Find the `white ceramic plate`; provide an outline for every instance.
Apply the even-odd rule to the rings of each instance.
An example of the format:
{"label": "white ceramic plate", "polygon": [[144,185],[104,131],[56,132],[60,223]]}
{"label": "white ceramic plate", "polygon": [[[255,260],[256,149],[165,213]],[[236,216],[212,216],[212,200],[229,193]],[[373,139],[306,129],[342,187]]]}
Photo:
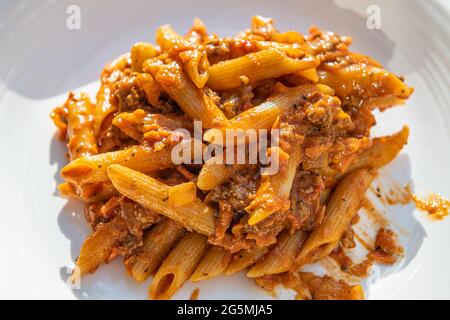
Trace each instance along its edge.
{"label": "white ceramic plate", "polygon": [[[257,13],[275,18],[280,29],[295,29],[305,32],[311,24],[354,37],[353,50],[373,56],[389,69],[406,77],[408,83],[417,89],[407,105],[378,115],[376,134],[391,133],[407,123],[411,129],[410,142],[398,159],[382,172],[404,183],[410,182],[417,194],[427,194],[434,191],[450,197],[450,115],[449,107],[450,41],[449,10],[443,1],[393,1],[371,0],[307,1],[217,0],[177,1],[173,0],[99,1],[78,0],[62,1],[0,1],[0,201],[1,205],[0,240],[0,298],[98,298],[145,299],[148,283],[137,285],[126,275],[120,261],[116,261],[83,278],[80,290],[70,290],[66,284],[68,266],[72,266],[82,242],[89,232],[79,203],[58,197],[55,187],[60,180],[58,172],[65,163],[65,147],[54,137],[55,129],[48,116],[53,107],[64,100],[67,91],[74,88],[85,88],[93,93],[100,71],[105,63],[125,51],[136,41],[153,40],[155,27],[168,22],[181,32],[186,32],[194,17],[202,17],[210,31],[223,35],[230,35],[249,26],[250,16]],[[450,219],[438,223],[429,221],[422,212],[413,212],[413,206],[396,206],[387,208],[401,234],[401,240],[406,249],[406,258],[395,267],[378,269],[367,284],[368,298],[450,298],[450,250]],[[175,298],[188,298],[194,288],[201,287],[200,298],[251,298],[260,299],[271,298],[242,275],[215,279],[196,285],[186,284]],[[66,27],[67,7],[74,4],[81,8],[81,30],[70,30]],[[366,10],[369,5],[378,5],[381,15],[381,29],[369,30],[366,25]]]}

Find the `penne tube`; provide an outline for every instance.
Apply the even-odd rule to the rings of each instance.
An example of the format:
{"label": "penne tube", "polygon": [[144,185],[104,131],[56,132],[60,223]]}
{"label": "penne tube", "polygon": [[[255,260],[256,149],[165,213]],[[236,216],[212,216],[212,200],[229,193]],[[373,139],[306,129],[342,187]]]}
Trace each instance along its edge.
{"label": "penne tube", "polygon": [[291,269],[302,242],[305,237],[305,233],[300,230],[292,234],[286,231],[281,234],[276,245],[256,264],[247,272],[247,276],[251,278],[255,278],[268,275],[283,273],[288,271]]}
{"label": "penne tube", "polygon": [[351,65],[340,69],[330,71],[324,70],[319,70],[319,83],[327,85],[334,89],[337,95],[343,102],[350,101],[354,103],[355,99],[361,101],[362,105],[370,105],[371,108],[379,108],[384,109],[409,98],[415,89],[409,87],[399,78],[393,74],[381,68],[363,63]]}
{"label": "penne tube", "polygon": [[231,261],[232,253],[220,247],[210,246],[208,250],[195,270],[191,277],[191,282],[196,282],[213,278],[222,275],[227,267]]}
{"label": "penne tube", "polygon": [[374,138],[370,147],[364,149],[348,167],[343,173],[339,172],[335,169],[328,167],[321,169],[320,172],[323,176],[333,177],[329,185],[333,185],[338,182],[349,173],[362,168],[373,168],[377,169],[382,167],[394,160],[407,143],[409,132],[409,128],[405,125],[400,131],[392,135],[388,136]]}
{"label": "penne tube", "polygon": [[[94,118],[95,108],[87,95],[83,93],[77,94],[70,92],[66,101],[61,108],[65,110],[65,120],[67,124],[67,138],[68,142],[67,146],[69,154],[71,160],[84,156],[93,155],[98,153],[98,147],[94,132]],[[56,113],[52,112],[52,117]]]}
{"label": "penne tube", "polygon": [[230,275],[241,271],[249,267],[258,261],[266,254],[269,249],[266,247],[254,247],[254,248],[243,250],[233,255],[232,260],[226,269],[225,272],[226,275]]}
{"label": "penne tube", "polygon": [[131,59],[131,66],[132,70],[138,72],[142,72],[142,65],[145,60],[155,57],[158,53],[156,49],[152,44],[145,42],[136,42],[138,43],[134,44],[130,51]]}
{"label": "penne tube", "polygon": [[260,51],[255,53],[251,53],[238,58],[217,63],[209,68],[209,77],[207,86],[214,90],[227,90],[239,87],[243,84],[253,84],[259,81],[279,77],[283,75],[317,67],[319,62],[311,56],[302,55],[299,59],[290,57],[285,53],[279,50],[268,49]]}
{"label": "penne tube", "polygon": [[196,191],[196,184],[193,182],[186,182],[170,187],[168,193],[168,202],[170,206],[176,207],[185,206],[195,202],[197,200]]}
{"label": "penne tube", "polygon": [[147,172],[167,168],[172,166],[171,155],[172,148],[166,147],[160,150],[154,150],[146,144],[141,144],[118,151],[108,152],[92,156],[78,158],[67,165],[61,170],[61,177],[70,182],[78,184],[85,184],[97,182],[108,181],[107,169],[109,165],[118,164],[126,166],[138,171]]}
{"label": "penne tube", "polygon": [[188,50],[181,53],[178,55],[183,63],[183,69],[187,75],[196,86],[198,88],[203,88],[206,84],[209,78],[209,62],[206,53],[197,49],[191,49],[193,50]]}
{"label": "penne tube", "polygon": [[309,85],[309,84],[283,90],[284,91],[273,96],[263,103],[255,107],[246,110],[234,118],[229,120],[224,123],[223,128],[228,129],[271,129],[276,119],[280,114],[296,105],[305,103],[309,95],[317,91],[320,91],[333,96],[333,90],[327,86],[321,85]]}
{"label": "penne tube", "polygon": [[58,185],[58,189],[61,195],[65,197],[71,197],[79,199],[84,201],[87,203],[91,203],[101,201],[106,201],[112,197],[118,195],[118,192],[112,184],[111,182],[104,182],[81,185],[76,186],[69,182],[64,182]]}
{"label": "penne tube", "polygon": [[147,132],[154,131],[161,129],[174,131],[181,128],[192,129],[192,123],[187,117],[170,114],[155,114],[149,113],[141,109],[138,109],[133,112],[123,112],[114,117],[112,123],[123,132],[135,140],[140,141],[142,140]]}
{"label": "penne tube", "polygon": [[204,93],[202,89],[197,88],[184,73],[179,64],[175,62],[165,65],[159,62],[153,62],[149,59],[144,65],[144,71],[153,75],[158,83],[163,89],[181,108],[192,120],[201,120],[204,128],[211,128],[217,126],[227,119],[223,113],[208,96]]}
{"label": "penne tube", "polygon": [[189,44],[187,40],[185,39],[173,29],[170,25],[166,24],[159,27],[156,31],[156,43],[160,46],[162,51],[179,50],[185,50]]}
{"label": "penne tube", "polygon": [[76,264],[77,269],[73,276],[81,276],[87,273],[94,272],[99,265],[103,263],[108,263],[111,257],[114,247],[128,235],[128,229],[124,220],[119,215],[98,229],[85,240],[81,248]]}
{"label": "penne tube", "polygon": [[146,73],[138,73],[135,78],[134,83],[136,87],[142,90],[148,103],[153,106],[164,110],[164,105],[160,99],[162,90],[154,78],[150,74]]}
{"label": "penne tube", "polygon": [[[223,160],[217,164],[218,156],[216,156],[207,160],[203,166],[198,176],[197,183],[197,187],[202,190],[206,191],[214,189],[217,186],[221,184],[231,177],[232,173],[232,169],[225,164]],[[221,159],[224,155],[220,155]]]}
{"label": "penne tube", "polygon": [[[264,220],[277,211],[281,211],[289,209],[290,205],[289,195],[296,172],[301,160],[300,144],[293,144],[289,155],[280,148],[277,148],[279,153],[277,158],[280,162],[278,171],[275,175],[263,176],[261,179],[261,184],[257,191],[253,200],[245,209],[250,215],[248,222],[249,225],[254,225]],[[275,152],[276,148],[271,148],[271,152]]]}
{"label": "penne tube", "polygon": [[173,248],[156,273],[149,288],[149,296],[153,299],[163,300],[168,299],[187,281],[198,264],[201,260],[208,247],[207,238],[204,236],[194,232],[185,235],[174,248]]}
{"label": "penne tube", "polygon": [[313,263],[329,255],[334,249],[341,239],[361,205],[361,202],[364,197],[365,193],[375,176],[373,172],[368,169],[360,169],[349,174],[337,187],[327,205],[324,220],[321,225],[308,236],[295,260],[294,266],[297,268],[305,264]]}
{"label": "penne tube", "polygon": [[316,68],[310,68],[312,69],[302,70],[297,72],[297,76],[298,75],[308,80],[314,82],[312,83],[317,83],[319,80],[318,74]]}
{"label": "penne tube", "polygon": [[97,93],[96,98],[95,110],[94,123],[94,133],[97,138],[101,137],[108,128],[111,123],[114,114],[117,110],[117,106],[113,105],[110,100],[111,98],[111,90],[109,86],[103,84]]}
{"label": "penne tube", "polygon": [[138,254],[130,257],[125,260],[125,265],[127,270],[133,277],[136,281],[141,282],[146,280],[149,276],[155,272],[171,249],[184,232],[183,226],[172,220],[168,219],[164,219],[144,235],[142,251]]}
{"label": "penne tube", "polygon": [[355,161],[351,164],[347,170],[348,173],[361,168],[380,168],[386,165],[396,158],[408,140],[409,134],[409,128],[405,125],[401,131],[389,136],[374,138],[370,147],[362,151],[358,156]]}
{"label": "penne tube", "polygon": [[112,165],[108,167],[108,175],[112,183],[120,193],[147,208],[155,211],[183,225],[186,229],[195,231],[208,236],[215,232],[215,210],[198,199],[184,206],[171,206],[168,201],[169,197],[169,186],[144,174],[120,165]]}

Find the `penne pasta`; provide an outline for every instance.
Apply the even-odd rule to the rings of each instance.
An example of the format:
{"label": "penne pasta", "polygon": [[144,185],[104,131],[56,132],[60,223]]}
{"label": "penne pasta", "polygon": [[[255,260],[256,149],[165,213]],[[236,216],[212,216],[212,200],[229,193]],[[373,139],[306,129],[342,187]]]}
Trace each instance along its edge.
{"label": "penne pasta", "polygon": [[192,119],[197,120],[201,120],[203,127],[210,128],[217,126],[227,119],[225,115],[205,93],[194,85],[186,76],[178,63],[172,62],[167,65],[161,63],[157,63],[147,60],[144,64],[144,71],[151,73],[155,78],[158,83],[171,98],[176,101],[186,114]]}
{"label": "penne pasta", "polygon": [[130,51],[131,59],[131,66],[132,70],[138,72],[142,72],[142,65],[145,60],[155,57],[158,53],[156,49],[152,44],[145,42],[136,42],[138,43],[134,44]]}
{"label": "penne pasta", "polygon": [[[232,174],[232,169],[225,164],[223,160],[218,162],[218,156],[216,156],[206,161],[201,170],[198,176],[197,183],[197,187],[202,190],[206,191],[214,189],[214,188],[227,180]],[[220,155],[221,159],[224,155]]]}
{"label": "penne pasta", "polygon": [[160,150],[155,150],[146,144],[140,144],[123,150],[104,153],[93,156],[83,157],[77,159],[71,162],[61,170],[61,176],[67,181],[78,184],[86,184],[90,183],[108,181],[107,169],[109,165],[118,164],[126,166],[139,171],[146,172],[170,167],[172,166],[171,155],[172,148],[166,147]]}
{"label": "penne pasta", "polygon": [[293,30],[279,32],[271,18],[253,16],[250,28],[232,37],[220,37],[214,33],[208,34],[203,22],[197,18],[187,33],[181,35],[168,25],[157,28],[155,46],[147,42],[136,42],[128,52],[104,67],[95,105],[87,95],[70,93],[66,101],[51,112],[51,118],[66,141],[70,162],[59,172],[65,181],[58,186],[61,195],[83,200],[85,217],[93,232],[82,245],[71,280],[90,272],[117,256],[122,256],[126,271],[139,283],[154,275],[147,292],[152,299],[169,299],[189,280],[196,282],[243,271],[260,286],[271,292],[279,284],[296,291],[298,299],[358,299],[363,297],[362,289],[331,277],[300,272],[299,268],[327,257],[334,258],[344,272],[353,275],[367,274],[370,263],[393,263],[401,252],[392,231],[382,227],[375,238],[375,249],[370,251],[363,263],[353,265],[344,252],[355,246],[357,214],[377,169],[391,162],[408,142],[409,127],[389,136],[371,139],[371,129],[377,123],[373,109],[383,110],[406,101],[414,90],[372,58],[349,51],[352,39],[312,27],[307,36]]}
{"label": "penne pasta", "polygon": [[82,200],[87,203],[91,203],[101,201],[106,201],[112,197],[118,195],[118,192],[110,182],[104,182],[81,185],[76,186],[71,183],[67,182],[63,182],[57,187],[61,195],[65,197],[73,197]]}
{"label": "penne pasta", "polygon": [[401,131],[389,136],[374,138],[371,146],[360,153],[355,161],[351,164],[347,170],[348,173],[361,168],[381,168],[396,158],[408,140],[409,132],[409,127],[404,126]]}
{"label": "penne pasta", "polygon": [[118,216],[98,229],[84,241],[77,259],[76,264],[77,270],[74,274],[74,276],[81,276],[87,273],[94,272],[99,265],[103,263],[108,263],[112,257],[113,250],[118,243],[128,235],[128,230],[125,221],[119,216]]}
{"label": "penne pasta", "polygon": [[210,246],[206,253],[190,278],[192,282],[196,282],[213,278],[222,275],[229,264],[231,262],[232,254],[228,251],[222,248],[214,246]]}
{"label": "penne pasta", "polygon": [[179,50],[185,50],[189,43],[170,26],[171,25],[166,24],[159,27],[156,31],[156,43],[160,46],[162,51]]}
{"label": "penne pasta", "polygon": [[[280,167],[276,174],[262,177],[260,186],[253,200],[245,209],[250,215],[248,222],[249,225],[254,225],[264,220],[277,211],[283,211],[289,209],[290,205],[289,196],[290,192],[297,168],[301,161],[299,145],[294,145],[289,155],[279,148],[279,154],[276,158],[280,159]],[[270,152],[275,152],[273,147]]]}
{"label": "penne pasta", "polygon": [[197,200],[196,191],[196,185],[193,181],[180,184],[176,185],[169,188],[168,195],[168,202],[170,206],[176,207],[185,206],[195,202]]}
{"label": "penne pasta", "polygon": [[164,219],[144,235],[143,245],[140,253],[132,256],[125,260],[125,265],[128,271],[136,281],[141,282],[146,280],[149,276],[155,272],[171,249],[184,232],[183,226],[169,219]]}
{"label": "penne pasta", "polygon": [[144,174],[119,165],[112,165],[108,167],[108,175],[112,183],[120,193],[147,208],[155,211],[183,225],[186,229],[195,231],[208,236],[213,234],[215,230],[215,220],[214,216],[215,210],[208,206],[198,199],[184,206],[173,207],[168,203],[169,186],[150,177]]}
{"label": "penne pasta", "polygon": [[258,261],[267,253],[268,249],[267,247],[254,247],[254,248],[241,251],[233,255],[232,260],[226,269],[225,272],[226,275],[230,275],[244,270],[252,265]]}
{"label": "penne pasta", "polygon": [[114,118],[112,123],[127,135],[135,140],[140,141],[144,138],[145,134],[151,131],[164,130],[174,131],[183,128],[192,129],[192,124],[186,117],[169,114],[155,114],[149,113],[141,109],[139,109],[132,112],[126,112],[120,113],[116,116]]}
{"label": "penne pasta", "polygon": [[317,66],[319,62],[312,57],[302,55],[299,59],[290,57],[283,52],[279,50],[268,49],[253,53],[234,59],[218,63],[210,67],[209,72],[209,78],[207,84],[212,90],[228,90],[239,87],[243,84],[254,84],[265,79],[276,78],[283,75],[313,68]]}
{"label": "penne pasta", "polygon": [[206,53],[196,49],[185,51],[179,54],[180,59],[183,63],[183,68],[186,73],[191,80],[196,86],[198,88],[203,88],[206,84],[209,78],[209,71],[210,65]]}
{"label": "penne pasta", "polygon": [[150,74],[146,73],[139,73],[135,78],[134,83],[136,87],[142,90],[148,103],[153,106],[164,110],[164,106],[160,99],[162,90],[154,78]]}
{"label": "penne pasta", "polygon": [[249,109],[243,112],[234,118],[229,120],[224,123],[223,127],[227,129],[271,129],[277,117],[283,112],[296,105],[303,104],[309,95],[316,91],[320,91],[327,94],[333,94],[332,89],[326,86],[320,85],[305,85],[287,89],[271,97],[263,103],[255,107]]}
{"label": "penne pasta", "polygon": [[197,233],[193,232],[185,235],[171,251],[156,273],[149,288],[149,295],[152,299],[156,299],[160,300],[165,299],[169,299],[189,278],[196,267],[201,260],[208,247],[208,245],[206,237]]}
{"label": "penne pasta", "polygon": [[343,234],[350,224],[353,218],[359,209],[363,198],[374,177],[374,173],[367,169],[360,169],[349,174],[337,187],[330,199],[326,208],[325,218],[322,224],[308,236],[295,260],[294,266],[297,268],[305,264],[313,263],[329,255],[339,242]]}
{"label": "penne pasta", "polygon": [[96,100],[94,122],[94,133],[97,138],[101,137],[108,128],[111,123],[113,115],[117,111],[117,107],[111,103],[110,98],[111,100],[111,90],[109,86],[105,85],[101,85],[101,86],[96,96]]}
{"label": "penne pasta", "polygon": [[369,105],[373,108],[380,108],[384,109],[403,100],[408,99],[414,90],[406,85],[402,80],[393,74],[381,68],[363,63],[351,65],[343,68],[331,71],[323,70],[319,70],[319,83],[327,85],[334,89],[337,96],[343,101],[353,101],[356,99],[361,101],[362,105]]}
{"label": "penne pasta", "polygon": [[77,94],[70,92],[63,108],[67,110],[66,118],[67,124],[67,138],[68,142],[67,146],[71,160],[84,156],[98,154],[98,148],[94,133],[94,106],[87,95],[83,93]]}
{"label": "penne pasta", "polygon": [[285,231],[280,235],[276,245],[256,264],[247,272],[247,276],[251,278],[255,278],[268,275],[283,273],[288,271],[291,269],[301,245],[301,244],[305,237],[305,233],[299,230],[292,234]]}

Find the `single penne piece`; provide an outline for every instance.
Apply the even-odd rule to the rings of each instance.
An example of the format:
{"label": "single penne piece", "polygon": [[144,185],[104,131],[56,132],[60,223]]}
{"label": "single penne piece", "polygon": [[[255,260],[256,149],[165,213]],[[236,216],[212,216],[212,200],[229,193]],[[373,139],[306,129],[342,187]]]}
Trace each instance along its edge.
{"label": "single penne piece", "polygon": [[172,250],[159,268],[152,280],[149,290],[149,296],[153,299],[163,300],[168,299],[187,281],[198,264],[201,260],[208,247],[207,238],[204,236],[194,232],[186,234]]}
{"label": "single penne piece", "polygon": [[331,167],[327,167],[320,170],[321,174],[330,177],[334,177],[330,185],[333,185],[338,182],[349,173],[362,168],[373,168],[377,169],[382,167],[394,160],[406,144],[408,140],[409,132],[408,126],[404,126],[400,131],[392,135],[374,138],[370,147],[364,149],[348,167],[344,172],[339,172]]}
{"label": "single penne piece", "polygon": [[232,253],[220,247],[210,246],[208,250],[195,270],[191,277],[191,282],[196,282],[213,278],[222,275],[227,267],[231,261]]}
{"label": "single penne piece", "polygon": [[105,201],[109,199],[114,196],[118,195],[118,192],[112,184],[112,183],[106,181],[104,182],[81,185],[76,186],[71,183],[66,181],[58,185],[58,189],[61,195],[65,197],[73,197],[84,201],[87,203],[91,203],[101,201]]}
{"label": "single penne piece", "polygon": [[351,164],[347,170],[349,172],[362,168],[381,168],[396,158],[408,140],[409,134],[409,126],[405,126],[398,132],[389,136],[374,138],[370,147],[362,151],[357,157],[355,161]]}
{"label": "single penne piece", "polygon": [[319,80],[318,74],[316,68],[310,68],[312,69],[302,70],[297,72],[297,76],[298,75],[308,80],[314,82],[312,83],[317,83]]}
{"label": "single penne piece", "polygon": [[319,83],[327,85],[334,89],[336,94],[343,102],[350,101],[355,104],[355,100],[359,101],[364,105],[370,105],[371,108],[380,108],[384,109],[409,98],[415,89],[409,87],[398,77],[382,68],[362,63],[353,64],[343,68],[334,70],[319,70]]}
{"label": "single penne piece", "polygon": [[288,88],[266,100],[265,102],[255,107],[246,110],[234,118],[227,121],[223,124],[223,128],[228,129],[271,129],[277,117],[283,112],[297,105],[305,103],[308,96],[314,92],[319,91],[333,96],[334,91],[329,87],[322,85],[314,85],[308,84],[292,88]]}
{"label": "single penne piece", "polygon": [[90,155],[94,155],[98,153],[98,147],[94,132],[94,120],[95,108],[87,95],[83,93],[77,94],[70,92],[68,97],[63,107],[67,110],[66,120],[67,122],[67,138],[68,142],[67,146],[69,154],[71,160],[81,157]]}
{"label": "single penne piece", "polygon": [[189,129],[192,127],[192,123],[187,117],[170,114],[157,114],[149,113],[141,109],[138,109],[133,112],[123,112],[114,117],[112,123],[123,132],[135,140],[140,141],[143,139],[145,133],[155,130],[161,129],[175,130],[183,128]]}
{"label": "single penne piece", "polygon": [[130,257],[125,260],[125,265],[127,270],[133,277],[137,281],[141,282],[146,280],[150,275],[154,273],[170,250],[183,233],[184,229],[182,225],[170,219],[165,219],[160,222],[144,235],[142,251],[138,254]]}
{"label": "single penne piece", "polygon": [[115,246],[128,235],[128,229],[125,221],[119,216],[117,216],[98,229],[85,240],[80,250],[80,254],[76,262],[76,269],[73,275],[75,277],[85,275],[83,274],[94,272],[99,265],[103,263],[108,263],[111,257],[112,252]]}
{"label": "single penne piece", "polygon": [[131,66],[132,70],[138,72],[142,72],[142,65],[145,60],[155,57],[158,53],[155,47],[151,44],[147,42],[138,42],[133,45],[133,46],[130,51],[131,61]]}
{"label": "single penne piece", "polygon": [[162,52],[170,51],[171,49],[178,50],[185,50],[190,43],[185,39],[173,29],[170,25],[166,24],[159,27],[156,31],[156,42],[161,48]]}
{"label": "single penne piece", "polygon": [[196,184],[193,182],[186,182],[170,187],[168,193],[168,202],[170,206],[176,207],[188,205],[196,201],[197,200],[196,189]]}
{"label": "single penne piece", "polygon": [[156,150],[144,143],[139,145],[134,146],[118,151],[102,153],[94,156],[82,157],[71,162],[61,170],[61,176],[67,181],[78,184],[85,184],[97,182],[108,181],[107,169],[109,165],[116,164],[120,164],[142,172],[146,172],[171,167],[173,164],[171,160],[172,147],[165,147],[160,150]]}
{"label": "single penne piece", "polygon": [[297,54],[299,58],[304,52],[299,48],[301,48],[299,44],[297,43],[282,43],[274,41],[255,41],[256,51],[269,50],[269,49],[281,51],[291,56],[296,56]]}
{"label": "single penne piece", "polygon": [[361,205],[361,202],[364,197],[365,193],[375,176],[374,172],[367,169],[361,169],[353,172],[343,179],[337,187],[327,205],[323,223],[308,236],[295,260],[294,266],[297,268],[305,264],[313,263],[330,254],[334,249],[341,239]]}
{"label": "single penne piece", "polygon": [[102,134],[108,127],[110,125],[115,112],[117,111],[117,106],[111,103],[110,98],[111,100],[111,90],[109,86],[105,84],[102,84],[99,89],[96,96],[96,100],[94,120],[94,131],[95,137],[99,138]]}
{"label": "single penne piece", "polygon": [[255,278],[268,275],[277,274],[289,271],[291,269],[302,242],[305,237],[305,232],[299,230],[292,234],[286,231],[281,234],[276,245],[256,264],[247,272],[247,276],[251,278]]}
{"label": "single penne piece", "polygon": [[266,247],[255,247],[250,249],[239,251],[233,255],[232,260],[226,269],[225,272],[226,275],[230,275],[241,271],[249,267],[257,262],[270,250]]}
{"label": "single penne piece", "polygon": [[212,235],[215,231],[215,210],[198,199],[184,206],[171,206],[168,201],[169,197],[169,186],[144,174],[120,165],[112,165],[108,167],[108,175],[111,181],[118,191],[125,196],[147,208],[155,211],[183,225],[186,229],[196,231],[207,236]]}
{"label": "single penne piece", "polygon": [[158,84],[154,78],[150,74],[146,73],[138,73],[135,78],[134,83],[136,87],[143,91],[148,103],[153,106],[164,109],[164,103],[160,99],[162,91],[161,87]]}
{"label": "single penne piece", "polygon": [[253,200],[245,209],[250,215],[248,222],[249,225],[254,225],[264,220],[277,211],[286,210],[290,207],[289,195],[296,172],[297,168],[301,161],[300,148],[300,144],[293,144],[289,155],[280,148],[271,148],[271,153],[278,149],[278,156],[274,158],[279,159],[279,168],[277,173],[272,175],[264,176],[261,179],[261,184],[257,191]]}
{"label": "single penne piece", "polygon": [[319,63],[316,59],[311,56],[305,56],[303,53],[301,58],[290,58],[287,54],[280,50],[269,49],[246,55],[238,58],[217,63],[209,68],[209,77],[207,86],[214,90],[227,90],[239,87],[243,84],[253,84],[259,81],[278,77],[287,74],[316,67]]}
{"label": "single penne piece", "polygon": [[[224,182],[231,177],[232,173],[232,168],[228,167],[224,162],[223,159],[220,159],[217,157],[223,158],[223,155],[219,155],[207,160],[203,166],[198,176],[197,181],[197,187],[202,190],[206,191],[214,189],[217,186]],[[223,160],[219,162],[218,160]]]}
{"label": "single penne piece", "polygon": [[205,93],[194,85],[190,79],[186,76],[178,63],[174,61],[166,65],[158,61],[147,60],[144,64],[144,71],[153,75],[158,83],[163,89],[181,108],[192,120],[201,120],[204,128],[211,128],[219,125],[226,120],[225,115]]}
{"label": "single penne piece", "polygon": [[206,53],[197,49],[193,49],[182,52],[179,56],[183,64],[183,68],[186,73],[191,80],[196,86],[198,88],[203,88],[207,82],[209,78],[209,69],[210,65]]}

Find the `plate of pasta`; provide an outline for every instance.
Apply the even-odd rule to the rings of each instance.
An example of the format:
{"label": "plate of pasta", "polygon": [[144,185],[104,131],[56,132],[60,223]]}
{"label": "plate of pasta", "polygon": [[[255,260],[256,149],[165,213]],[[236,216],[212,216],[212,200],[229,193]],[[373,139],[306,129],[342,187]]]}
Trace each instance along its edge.
{"label": "plate of pasta", "polygon": [[[0,4],[0,43],[2,59],[0,63],[0,119],[3,148],[1,196],[4,207],[0,246],[3,253],[1,298],[116,299],[288,299],[310,300],[415,299],[449,298],[447,267],[450,257],[447,252],[450,173],[446,165],[450,158],[449,63],[448,6],[437,1],[283,1],[282,5],[267,1],[195,1],[184,3],[133,1],[133,5],[115,1],[30,2]],[[410,7],[410,17],[401,14],[405,3]]]}

